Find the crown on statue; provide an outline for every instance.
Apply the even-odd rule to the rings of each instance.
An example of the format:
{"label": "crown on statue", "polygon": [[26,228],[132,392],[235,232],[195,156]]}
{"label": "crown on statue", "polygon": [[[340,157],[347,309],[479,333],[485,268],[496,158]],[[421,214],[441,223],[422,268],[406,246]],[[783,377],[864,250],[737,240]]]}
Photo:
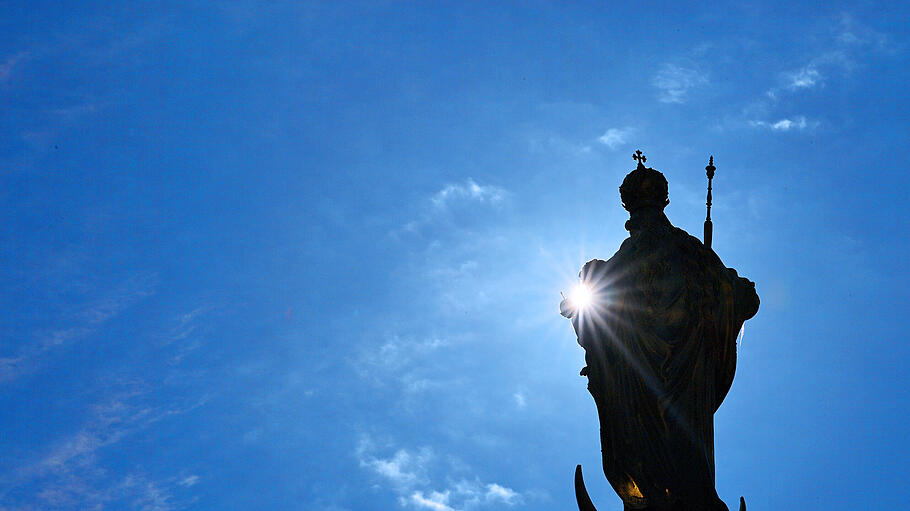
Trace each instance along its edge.
{"label": "crown on statue", "polygon": [[668,182],[662,173],[652,168],[645,167],[643,163],[647,159],[640,151],[636,151],[632,158],[638,161],[638,167],[626,176],[620,188],[620,193],[623,206],[630,213],[641,208],[654,207],[662,209],[669,204],[668,195]]}

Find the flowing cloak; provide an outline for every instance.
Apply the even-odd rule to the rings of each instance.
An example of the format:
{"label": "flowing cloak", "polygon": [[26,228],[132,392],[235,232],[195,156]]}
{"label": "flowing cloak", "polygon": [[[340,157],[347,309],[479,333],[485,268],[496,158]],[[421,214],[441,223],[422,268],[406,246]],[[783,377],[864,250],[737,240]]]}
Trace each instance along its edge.
{"label": "flowing cloak", "polygon": [[726,268],[714,252],[692,236],[666,222],[633,233],[609,261],[593,260],[584,265],[579,277],[594,290],[595,302],[572,318],[580,343],[584,347],[589,390],[596,402],[600,422],[604,474],[628,509],[673,509],[686,502],[686,509],[727,509],[716,493],[714,482],[713,416],[731,387],[736,365],[736,338],[745,320],[756,314],[759,300],[752,283]]}

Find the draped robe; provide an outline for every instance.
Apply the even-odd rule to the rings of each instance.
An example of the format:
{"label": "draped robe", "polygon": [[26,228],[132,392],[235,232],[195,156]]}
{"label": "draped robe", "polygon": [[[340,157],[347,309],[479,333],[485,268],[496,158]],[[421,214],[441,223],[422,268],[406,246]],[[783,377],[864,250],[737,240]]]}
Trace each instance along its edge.
{"label": "draped robe", "polygon": [[736,367],[736,338],[745,320],[757,313],[759,300],[752,283],[724,266],[716,254],[697,239],[670,224],[662,212],[643,225],[628,226],[632,234],[609,261],[593,260],[584,265],[579,277],[593,290],[595,298],[590,306],[580,310],[571,318],[581,346],[585,349],[586,368],[581,372],[589,378],[588,388],[596,403],[600,422],[604,474],[628,509],[671,510],[728,510],[715,492],[713,416],[731,387]]}

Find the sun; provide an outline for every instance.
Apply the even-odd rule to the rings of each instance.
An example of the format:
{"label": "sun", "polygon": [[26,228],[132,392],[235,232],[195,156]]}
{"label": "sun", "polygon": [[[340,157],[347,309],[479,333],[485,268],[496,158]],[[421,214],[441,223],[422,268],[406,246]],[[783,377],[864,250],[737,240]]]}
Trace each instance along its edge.
{"label": "sun", "polygon": [[584,283],[580,283],[574,287],[570,294],[570,299],[578,309],[585,308],[593,302],[594,294],[590,287]]}

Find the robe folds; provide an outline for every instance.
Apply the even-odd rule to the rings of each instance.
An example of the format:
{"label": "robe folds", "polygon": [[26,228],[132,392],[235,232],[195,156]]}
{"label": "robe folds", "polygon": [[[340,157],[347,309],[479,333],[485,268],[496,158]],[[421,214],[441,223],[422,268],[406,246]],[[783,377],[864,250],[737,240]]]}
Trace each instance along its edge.
{"label": "robe folds", "polygon": [[757,313],[759,301],[752,283],[724,265],[715,253],[697,239],[663,220],[634,231],[610,260],[590,260],[580,272],[580,279],[592,289],[595,298],[591,305],[578,311],[572,319],[580,345],[584,347],[589,390],[595,400],[600,422],[604,474],[628,509],[676,510],[727,510],[715,491],[713,416],[731,387],[736,367],[736,339],[745,320]]}

